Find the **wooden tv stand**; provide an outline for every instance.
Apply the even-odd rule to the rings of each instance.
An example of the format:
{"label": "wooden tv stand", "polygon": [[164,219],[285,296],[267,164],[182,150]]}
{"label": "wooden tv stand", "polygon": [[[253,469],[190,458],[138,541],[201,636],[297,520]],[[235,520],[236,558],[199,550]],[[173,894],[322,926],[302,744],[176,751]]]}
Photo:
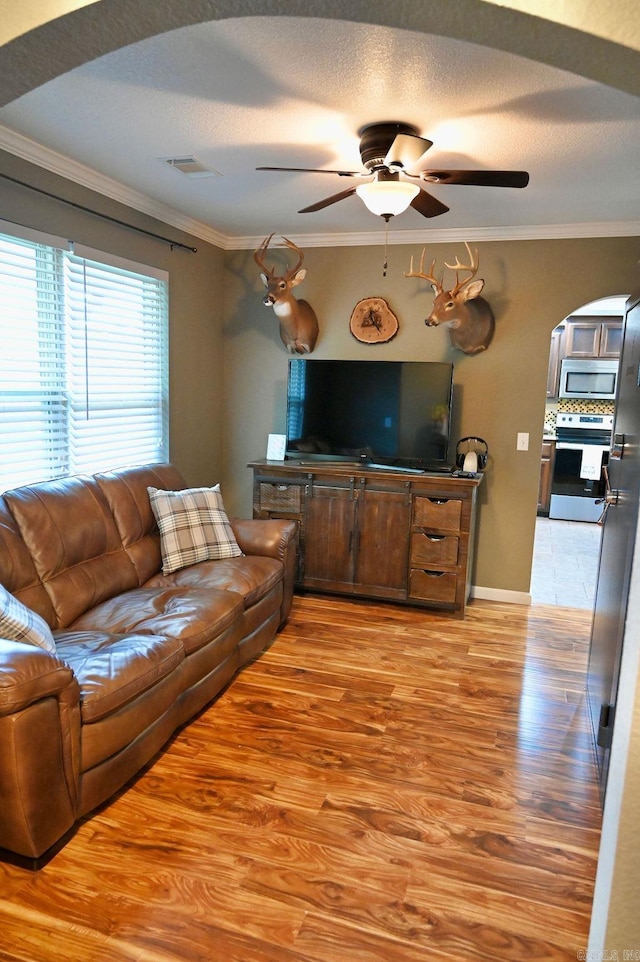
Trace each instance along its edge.
{"label": "wooden tv stand", "polygon": [[251,462],[253,473],[253,514],[255,518],[288,518],[298,522],[298,566],[296,585],[299,589],[372,598],[449,611],[463,618],[470,588],[477,491],[482,477],[462,478],[447,474],[406,473],[400,470],[378,469],[350,463],[295,460],[263,461]]}

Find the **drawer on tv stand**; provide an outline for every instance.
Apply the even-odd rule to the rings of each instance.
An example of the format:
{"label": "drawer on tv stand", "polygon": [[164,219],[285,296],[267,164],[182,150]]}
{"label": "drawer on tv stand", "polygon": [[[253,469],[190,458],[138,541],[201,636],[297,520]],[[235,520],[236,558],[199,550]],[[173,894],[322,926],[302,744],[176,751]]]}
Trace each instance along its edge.
{"label": "drawer on tv stand", "polygon": [[458,576],[456,572],[436,570],[428,570],[412,568],[410,572],[409,591],[409,597],[437,603],[455,603],[458,584]]}
{"label": "drawer on tv stand", "polygon": [[436,569],[442,566],[449,567],[457,565],[459,553],[459,538],[455,535],[437,535],[422,531],[412,533],[410,555],[412,568],[427,568]]}
{"label": "drawer on tv stand", "polygon": [[413,522],[415,526],[440,530],[456,532],[460,530],[462,515],[462,501],[454,498],[447,499],[443,498],[431,498],[423,496],[415,496],[413,503]]}
{"label": "drawer on tv stand", "polygon": [[259,489],[260,508],[267,511],[284,513],[289,512],[296,514],[300,512],[302,500],[300,484],[274,483],[260,482]]}

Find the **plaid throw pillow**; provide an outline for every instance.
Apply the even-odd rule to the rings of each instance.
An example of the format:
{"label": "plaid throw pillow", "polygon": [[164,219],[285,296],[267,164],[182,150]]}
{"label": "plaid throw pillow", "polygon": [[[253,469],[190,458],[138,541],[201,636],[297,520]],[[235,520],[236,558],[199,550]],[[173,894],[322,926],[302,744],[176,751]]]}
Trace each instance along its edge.
{"label": "plaid throw pillow", "polygon": [[159,528],[163,568],[163,573],[168,574],[201,561],[237,557],[243,554],[237,543],[226,513],[218,484],[212,488],[198,488],[170,491],[148,487],[151,506]]}
{"label": "plaid throw pillow", "polygon": [[51,653],[56,653],[55,642],[51,630],[45,620],[39,615],[27,607],[0,585],[0,637],[14,641],[22,642],[40,647]]}

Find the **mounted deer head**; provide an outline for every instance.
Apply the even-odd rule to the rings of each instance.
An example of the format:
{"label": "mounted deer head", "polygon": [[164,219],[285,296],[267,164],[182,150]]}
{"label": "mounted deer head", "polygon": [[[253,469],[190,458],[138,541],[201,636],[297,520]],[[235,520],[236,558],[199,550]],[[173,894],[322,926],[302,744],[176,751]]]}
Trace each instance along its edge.
{"label": "mounted deer head", "polygon": [[304,255],[296,245],[285,237],[282,238],[286,247],[296,252],[298,256],[297,265],[282,275],[276,275],[274,268],[268,269],[264,263],[264,256],[274,235],[270,234],[254,253],[255,262],[261,270],[260,276],[267,290],[263,298],[264,306],[272,306],[280,323],[279,328],[281,340],[289,353],[303,354],[310,353],[314,350],[319,331],[317,317],[312,307],[304,299],[297,300],[290,291],[306,277],[306,269],[301,269]]}
{"label": "mounted deer head", "polygon": [[[465,242],[470,261],[469,265],[460,264],[458,257],[454,266],[445,262],[445,266],[456,271],[456,284],[450,291],[444,290],[442,279],[434,276],[435,258],[432,262],[429,272],[425,273],[423,268],[425,249],[423,249],[418,271],[414,271],[412,256],[409,272],[405,272],[405,277],[419,277],[430,281],[436,295],[431,313],[425,321],[426,326],[437,326],[444,323],[448,328],[452,346],[466,354],[477,354],[487,349],[493,336],[495,325],[494,317],[490,305],[480,295],[484,285],[484,279],[473,280],[479,265],[477,249],[473,252],[467,242]],[[460,281],[459,271],[469,272],[469,276]]]}

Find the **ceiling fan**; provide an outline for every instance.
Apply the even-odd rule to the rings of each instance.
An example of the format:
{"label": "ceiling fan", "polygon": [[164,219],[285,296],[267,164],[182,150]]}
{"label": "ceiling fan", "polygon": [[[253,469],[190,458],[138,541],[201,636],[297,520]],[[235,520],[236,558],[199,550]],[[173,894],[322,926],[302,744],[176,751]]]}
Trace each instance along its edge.
{"label": "ceiling fan", "polygon": [[357,193],[369,210],[388,221],[390,217],[399,214],[410,206],[426,217],[434,217],[447,212],[449,208],[424,189],[421,184],[412,181],[440,184],[524,188],[530,179],[526,171],[436,169],[424,167],[425,157],[433,142],[420,136],[413,125],[397,122],[369,124],[360,130],[360,154],[364,171],[354,171],[282,167],[258,167],[257,170],[326,173],[343,177],[366,178],[368,182],[347,189],[301,209],[299,213],[315,212]]}

